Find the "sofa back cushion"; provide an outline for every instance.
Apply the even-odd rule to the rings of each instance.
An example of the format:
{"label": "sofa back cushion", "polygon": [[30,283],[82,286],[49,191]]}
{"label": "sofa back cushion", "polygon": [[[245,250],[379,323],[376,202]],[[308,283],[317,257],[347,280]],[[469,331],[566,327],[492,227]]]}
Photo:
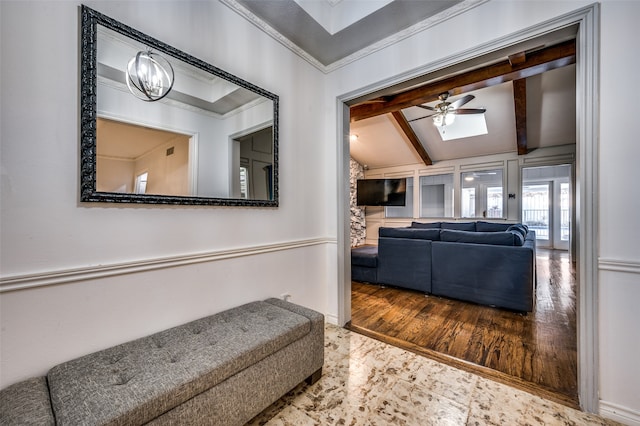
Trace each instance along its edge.
{"label": "sofa back cushion", "polygon": [[441,222],[423,223],[414,221],[411,225],[412,228],[433,229],[440,229],[441,227]]}
{"label": "sofa back cushion", "polygon": [[475,232],[444,229],[440,231],[440,240],[447,242],[470,243],[481,244],[500,245],[511,246],[515,245],[514,233],[508,232]]}
{"label": "sofa back cushion", "polygon": [[438,229],[405,228],[401,228],[379,227],[379,237],[396,238],[422,239],[425,240],[433,240],[435,241],[440,240],[440,230]]}
{"label": "sofa back cushion", "polygon": [[468,231],[476,231],[476,223],[474,222],[442,222],[441,225],[441,229],[453,230]]}
{"label": "sofa back cushion", "polygon": [[477,221],[476,224],[476,231],[483,232],[503,232],[507,230],[511,225],[506,223],[495,223],[483,221]]}

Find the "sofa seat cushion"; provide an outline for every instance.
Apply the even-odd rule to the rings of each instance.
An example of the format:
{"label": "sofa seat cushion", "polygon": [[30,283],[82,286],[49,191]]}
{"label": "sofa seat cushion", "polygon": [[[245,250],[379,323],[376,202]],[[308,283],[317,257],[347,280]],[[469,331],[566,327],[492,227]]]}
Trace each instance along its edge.
{"label": "sofa seat cushion", "polygon": [[441,241],[462,243],[486,244],[495,245],[514,246],[515,244],[514,234],[510,232],[474,232],[468,231],[446,230],[442,229],[440,233],[440,237]]}
{"label": "sofa seat cushion", "polygon": [[311,329],[310,320],[304,316],[267,302],[260,301],[251,303],[167,330],[58,365],[50,370],[48,379],[53,409],[58,425],[99,424],[143,424],[190,399],[308,334]]}
{"label": "sofa seat cushion", "polygon": [[20,426],[39,425],[37,426],[55,425],[55,422],[51,406],[47,382],[45,377],[36,377],[12,385],[0,391],[0,424],[8,426],[10,425]]}
{"label": "sofa seat cushion", "polygon": [[378,246],[364,246],[351,249],[351,262],[352,266],[360,266],[374,268],[377,266]]}
{"label": "sofa seat cushion", "polygon": [[396,238],[419,239],[435,241],[440,240],[440,229],[431,229],[415,228],[411,227],[405,228],[379,227],[379,238]]}

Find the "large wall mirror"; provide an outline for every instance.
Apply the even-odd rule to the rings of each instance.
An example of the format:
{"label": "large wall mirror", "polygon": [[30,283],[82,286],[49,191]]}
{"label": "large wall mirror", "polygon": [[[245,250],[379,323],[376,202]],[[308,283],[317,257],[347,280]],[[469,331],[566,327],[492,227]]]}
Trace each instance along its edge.
{"label": "large wall mirror", "polygon": [[167,204],[253,206],[278,207],[278,96],[174,48],[87,7],[81,6],[81,201]]}

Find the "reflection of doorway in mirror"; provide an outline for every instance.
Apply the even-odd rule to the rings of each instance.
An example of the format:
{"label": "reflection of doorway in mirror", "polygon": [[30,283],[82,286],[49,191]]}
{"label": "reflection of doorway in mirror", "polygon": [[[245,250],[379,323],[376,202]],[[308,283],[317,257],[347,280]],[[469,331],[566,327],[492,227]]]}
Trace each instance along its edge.
{"label": "reflection of doorway in mirror", "polygon": [[271,126],[233,139],[237,157],[233,160],[235,164],[232,182],[232,193],[237,197],[258,200],[268,200],[273,199],[273,152],[272,147],[273,127]]}
{"label": "reflection of doorway in mirror", "polygon": [[193,143],[189,135],[122,122],[110,119],[97,118],[96,189],[100,192],[109,192],[187,196],[192,195],[194,184],[190,156]]}
{"label": "reflection of doorway in mirror", "polygon": [[145,194],[146,192],[147,182],[148,176],[148,172],[144,171],[146,172],[141,173],[136,176],[135,183],[135,193],[138,194]]}

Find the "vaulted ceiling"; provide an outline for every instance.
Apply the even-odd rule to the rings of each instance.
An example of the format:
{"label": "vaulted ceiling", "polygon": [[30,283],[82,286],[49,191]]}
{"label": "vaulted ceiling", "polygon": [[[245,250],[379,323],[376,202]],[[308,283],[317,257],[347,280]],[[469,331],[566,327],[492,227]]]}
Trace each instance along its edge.
{"label": "vaulted ceiling", "polygon": [[[575,41],[571,39],[562,42],[512,54],[491,64],[469,69],[430,81],[426,76],[424,82],[416,87],[372,98],[351,106],[351,132],[359,138],[351,144],[351,153],[355,160],[371,168],[387,167],[421,162],[430,165],[439,161],[511,152],[523,155],[537,148],[575,143]],[[450,93],[452,102],[464,95],[476,96],[462,108],[484,108],[488,134],[445,141],[431,118],[419,119],[433,113],[417,106],[424,105],[433,107],[438,104],[437,97],[444,92]],[[472,116],[457,115],[455,126],[464,126]]]}
{"label": "vaulted ceiling", "polygon": [[[575,143],[575,28],[568,29],[498,51],[404,83],[354,101],[351,107],[351,133],[359,136],[351,145],[351,155],[356,161],[371,168],[376,168],[418,163],[431,164],[446,160],[510,152],[523,155],[537,148]],[[476,6],[487,0],[439,0],[433,1],[391,0],[220,0],[325,73],[330,72],[371,52],[385,47]],[[488,134],[447,141],[443,141],[431,118],[412,121],[428,112],[416,105],[435,106],[442,92],[449,92],[452,101],[469,93],[476,97],[463,108],[484,108]]]}

